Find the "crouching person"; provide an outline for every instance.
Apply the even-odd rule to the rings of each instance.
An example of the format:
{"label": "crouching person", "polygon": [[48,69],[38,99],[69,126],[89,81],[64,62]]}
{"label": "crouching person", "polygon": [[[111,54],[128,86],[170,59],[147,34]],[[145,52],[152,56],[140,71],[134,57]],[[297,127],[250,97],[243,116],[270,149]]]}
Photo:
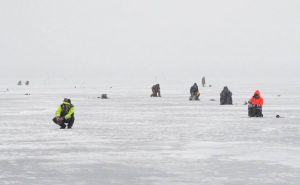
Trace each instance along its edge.
{"label": "crouching person", "polygon": [[67,123],[67,128],[70,129],[71,129],[73,125],[75,120],[74,113],[74,107],[71,103],[71,100],[67,98],[65,98],[63,102],[58,108],[55,115],[57,117],[53,118],[53,122],[60,126],[60,129],[64,129],[66,128],[66,124],[64,123]]}
{"label": "crouching person", "polygon": [[223,90],[220,94],[220,105],[232,105],[232,93],[228,88],[226,85]]}
{"label": "crouching person", "polygon": [[262,111],[263,103],[264,105],[264,100],[259,90],[257,90],[254,94],[252,98],[248,101],[248,116],[251,117],[263,117]]}
{"label": "crouching person", "polygon": [[191,100],[199,100],[200,93],[198,87],[198,86],[195,82],[194,84],[190,89],[190,95],[191,95],[189,99],[189,100],[193,101]]}
{"label": "crouching person", "polygon": [[152,92],[151,97],[161,97],[160,89],[160,85],[158,84],[154,85],[152,87]]}

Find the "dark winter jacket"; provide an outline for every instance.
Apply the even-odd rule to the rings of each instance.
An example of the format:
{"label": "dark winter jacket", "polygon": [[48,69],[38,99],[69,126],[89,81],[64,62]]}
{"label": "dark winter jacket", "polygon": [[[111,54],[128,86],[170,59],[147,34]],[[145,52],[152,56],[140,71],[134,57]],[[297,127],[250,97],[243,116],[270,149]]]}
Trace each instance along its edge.
{"label": "dark winter jacket", "polygon": [[154,85],[152,87],[152,92],[151,97],[161,97],[160,90],[160,85],[158,84]]}
{"label": "dark winter jacket", "polygon": [[194,84],[190,89],[190,94],[193,95],[197,93],[198,91],[199,93],[199,91],[198,87],[196,83],[194,83]]}
{"label": "dark winter jacket", "polygon": [[152,86],[152,91],[155,90],[153,91],[159,92],[160,90],[160,85],[158,84]]}
{"label": "dark winter jacket", "polygon": [[228,88],[226,85],[223,90],[220,94],[220,104],[223,105],[231,105],[232,103],[232,93]]}

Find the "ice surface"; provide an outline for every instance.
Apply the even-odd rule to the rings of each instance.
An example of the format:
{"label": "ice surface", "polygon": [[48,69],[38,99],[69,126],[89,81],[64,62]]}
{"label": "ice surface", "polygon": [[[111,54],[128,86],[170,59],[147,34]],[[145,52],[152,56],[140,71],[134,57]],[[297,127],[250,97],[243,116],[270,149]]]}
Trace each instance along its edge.
{"label": "ice surface", "polygon": [[[213,98],[218,100],[222,86],[201,89],[201,102],[188,102],[189,89],[180,87],[167,87],[161,84],[163,98],[150,98],[151,84],[145,87],[96,87],[52,86],[21,87],[11,88],[9,92],[0,92],[0,185],[27,185],[31,184],[46,185],[108,185],[112,184],[131,185],[224,185],[284,185],[299,185],[300,178],[300,88],[291,86],[279,87],[272,86],[261,89],[266,102],[264,109],[265,118],[247,118],[247,107],[243,104],[255,90],[246,86],[232,86],[234,105],[230,106],[221,106],[216,102],[209,101]],[[76,120],[73,130],[60,130],[51,120],[57,107],[64,97],[71,97],[76,109]],[[107,93],[110,99],[104,100],[96,99],[102,93]],[[274,118],[278,113],[284,118],[278,119]],[[31,96],[23,95],[30,90]]]}

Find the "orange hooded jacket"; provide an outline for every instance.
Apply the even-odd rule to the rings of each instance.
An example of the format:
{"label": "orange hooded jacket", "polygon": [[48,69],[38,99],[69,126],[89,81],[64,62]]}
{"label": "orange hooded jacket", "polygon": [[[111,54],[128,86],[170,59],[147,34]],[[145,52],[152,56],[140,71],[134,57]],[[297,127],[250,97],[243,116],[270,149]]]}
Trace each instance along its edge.
{"label": "orange hooded jacket", "polygon": [[[264,100],[262,96],[261,95],[260,91],[258,90],[256,90],[254,96],[248,101],[250,102],[254,105],[263,106],[264,102]],[[258,98],[253,97],[256,95],[258,95]]]}

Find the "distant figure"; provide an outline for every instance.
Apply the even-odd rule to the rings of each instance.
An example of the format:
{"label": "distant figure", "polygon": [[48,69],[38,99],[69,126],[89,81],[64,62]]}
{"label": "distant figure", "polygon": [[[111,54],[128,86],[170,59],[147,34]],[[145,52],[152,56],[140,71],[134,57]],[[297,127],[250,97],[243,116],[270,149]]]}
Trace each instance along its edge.
{"label": "distant figure", "polygon": [[205,87],[206,81],[205,77],[202,77],[202,87]]}
{"label": "distant figure", "polygon": [[220,105],[232,105],[232,93],[228,88],[226,85],[223,90],[220,94]]}
{"label": "distant figure", "polygon": [[65,129],[66,127],[65,123],[67,123],[67,128],[70,129],[71,129],[73,125],[75,120],[74,113],[74,107],[71,103],[71,100],[67,98],[65,98],[63,102],[58,108],[55,115],[56,116],[53,120],[53,122],[60,126],[60,129]]}
{"label": "distant figure", "polygon": [[22,81],[18,81],[18,84],[16,85],[21,86],[22,85]]}
{"label": "distant figure", "polygon": [[259,90],[256,90],[256,91],[253,96],[248,102],[248,116],[251,117],[263,117],[262,111],[263,103],[264,105],[264,100]]}
{"label": "distant figure", "polygon": [[152,92],[151,97],[161,97],[160,89],[160,85],[158,84],[154,85],[152,87]]}
{"label": "distant figure", "polygon": [[30,83],[30,81],[26,81],[25,84],[27,87]]}
{"label": "distant figure", "polygon": [[108,95],[106,94],[101,94],[101,99],[108,99]]}
{"label": "distant figure", "polygon": [[190,89],[190,95],[191,95],[189,99],[192,100],[199,100],[200,93],[198,87],[198,86],[195,82],[194,84]]}

